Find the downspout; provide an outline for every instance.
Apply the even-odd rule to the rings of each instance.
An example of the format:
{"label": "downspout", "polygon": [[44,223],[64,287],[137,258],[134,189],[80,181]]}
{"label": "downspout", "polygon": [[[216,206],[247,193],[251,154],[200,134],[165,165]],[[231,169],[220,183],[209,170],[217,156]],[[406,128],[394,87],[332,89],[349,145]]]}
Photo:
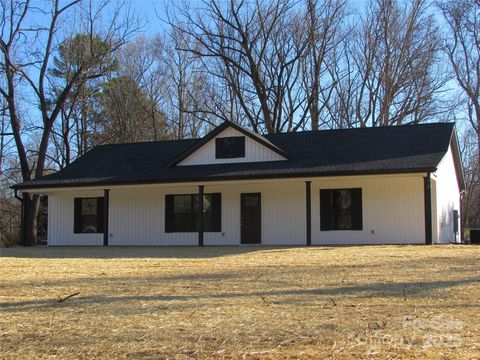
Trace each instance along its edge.
{"label": "downspout", "polygon": [[460,243],[465,243],[465,232],[468,225],[469,224],[463,224],[462,220],[463,214],[463,203],[466,192],[465,190],[461,190],[460,193],[459,205],[460,217]]}

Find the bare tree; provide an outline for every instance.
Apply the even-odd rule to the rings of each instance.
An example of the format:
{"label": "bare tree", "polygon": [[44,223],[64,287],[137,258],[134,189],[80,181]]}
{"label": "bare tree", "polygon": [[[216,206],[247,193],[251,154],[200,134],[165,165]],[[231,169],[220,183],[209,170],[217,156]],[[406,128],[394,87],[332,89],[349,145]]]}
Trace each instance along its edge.
{"label": "bare tree", "polygon": [[355,108],[357,100],[358,80],[358,74],[355,70],[355,66],[351,50],[348,46],[348,39],[343,39],[332,52],[332,59],[330,65],[327,69],[332,81],[330,88],[321,92],[323,103],[323,110],[321,113],[321,124],[327,128],[338,129],[354,127],[358,125]]}
{"label": "bare tree", "polygon": [[307,23],[302,25],[308,27],[308,47],[304,62],[303,79],[307,103],[307,109],[310,117],[311,127],[314,130],[319,130],[320,124],[321,113],[330,106],[336,106],[330,102],[336,83],[342,79],[340,75],[337,71],[341,60],[338,56],[337,48],[341,46],[345,30],[342,28],[346,13],[346,2],[339,0],[327,0],[323,1],[315,0],[307,0],[307,8],[306,13]]}
{"label": "bare tree", "polygon": [[464,193],[462,203],[462,222],[463,228],[480,226],[480,203],[478,200],[480,197],[480,164],[478,160],[478,138],[476,133],[473,129],[469,129],[465,131],[460,139],[460,149],[463,162],[463,166],[466,186],[467,191]]}
{"label": "bare tree", "polygon": [[0,107],[0,178],[3,174],[4,159],[7,155],[10,145],[12,138],[13,133],[10,130],[9,123],[7,115],[8,108],[6,102],[2,97]]}
{"label": "bare tree", "polygon": [[12,132],[11,131],[7,105],[5,99],[1,98],[0,119],[0,247],[5,246],[9,246],[18,243],[19,238],[20,212],[20,205],[17,199],[12,196],[9,186],[15,183],[19,180],[18,173],[18,163],[15,154],[15,146]]}
{"label": "bare tree", "polygon": [[383,126],[416,123],[430,119],[445,111],[438,97],[447,79],[440,70],[439,66],[440,40],[434,18],[428,11],[428,2],[424,0],[409,0],[404,3],[393,0],[374,0],[370,5],[351,46],[351,51],[355,74],[352,78],[357,82],[355,89],[356,98],[355,105],[356,117],[361,126]]}
{"label": "bare tree", "polygon": [[[134,87],[131,97],[128,101],[136,101],[137,109],[140,113],[143,121],[137,126],[144,126],[152,133],[144,136],[150,140],[160,140],[170,135],[168,131],[164,113],[160,114],[163,110],[161,106],[167,96],[167,79],[165,66],[157,54],[162,52],[163,44],[155,38],[151,38],[141,35],[128,43],[118,54],[117,58],[118,68],[113,75],[120,78],[129,79]],[[133,97],[140,92],[143,99],[134,99]]]}
{"label": "bare tree", "polygon": [[[477,144],[480,144],[480,0],[457,0],[443,2],[440,6],[445,19],[449,28],[445,45],[445,50],[453,70],[457,82],[464,94],[467,100],[466,102],[467,118],[477,137]],[[480,158],[480,145],[477,150]]]}
{"label": "bare tree", "polygon": [[[31,5],[30,0],[24,1],[1,1],[0,6],[0,15],[1,29],[0,50],[2,58],[0,65],[3,86],[0,89],[0,93],[8,104],[8,111],[21,169],[22,179],[25,181],[42,176],[45,169],[49,142],[53,126],[60,114],[65,103],[75,85],[97,74],[89,60],[72,69],[69,76],[65,78],[62,86],[52,86],[56,81],[48,71],[53,56],[68,36],[68,32],[63,32],[67,27],[66,21],[73,17],[73,11],[77,8],[85,14],[90,14],[90,34],[96,33],[98,22],[102,20],[97,9],[105,10],[107,2],[103,2],[97,5],[90,1],[82,8],[79,0],[75,0],[64,3],[56,0],[41,7]],[[30,158],[21,134],[23,122],[18,107],[18,96],[22,91],[31,93],[33,97],[32,101],[37,105],[41,121],[37,122],[37,128],[40,134],[40,140],[34,152],[34,162]],[[114,11],[114,16],[108,24],[106,30],[98,32],[103,40],[111,44],[111,48],[119,46],[132,31],[132,23],[121,15],[124,10],[120,8]],[[23,194],[24,218],[24,232],[25,245],[33,245],[36,241],[36,220],[39,207],[39,197],[26,192]],[[44,22],[26,21],[33,17],[44,19]],[[89,56],[95,56],[92,52]]]}
{"label": "bare tree", "polygon": [[[206,104],[216,97],[210,96],[211,86],[210,80],[206,75],[205,67],[199,57],[180,49],[191,45],[186,45],[190,38],[179,35],[178,31],[172,30],[168,36],[159,35],[152,38],[141,36],[130,42],[118,55],[118,70],[113,74],[117,77],[129,78],[132,82],[130,88],[135,83],[135,89],[132,93],[141,93],[144,100],[137,102],[139,106],[148,106],[143,109],[137,108],[141,113],[142,122],[147,130],[152,132],[153,139],[159,140],[169,136],[179,139],[187,137],[197,137],[202,133],[205,126],[211,124],[213,115],[212,106]],[[160,111],[166,119],[161,123],[154,121]],[[143,120],[149,113],[153,127],[147,124]],[[122,113],[117,115],[122,117]]]}
{"label": "bare tree", "polygon": [[[463,0],[453,1],[449,0],[441,3],[440,8],[448,27],[444,48],[452,68],[457,83],[464,97],[465,111],[471,130],[465,132],[462,152],[466,183],[466,193],[463,198],[462,209],[464,226],[478,226],[480,221],[480,211],[479,207],[480,199],[480,83],[480,0]],[[471,141],[473,136],[476,141]]]}
{"label": "bare tree", "polygon": [[186,5],[177,11],[179,15],[176,20],[169,21],[173,28],[194,40],[195,48],[190,47],[182,49],[209,60],[208,73],[218,81],[227,85],[239,106],[249,125],[257,132],[265,130],[270,133],[287,130],[292,130],[300,125],[294,124],[296,111],[300,108],[299,104],[305,101],[300,95],[300,82],[299,61],[307,46],[307,38],[301,16],[296,10],[293,1],[284,0],[248,2],[231,0],[225,4],[215,1],[204,1],[202,9],[192,10]]}
{"label": "bare tree", "polygon": [[168,102],[167,113],[177,139],[188,137],[198,137],[204,129],[216,123],[214,118],[217,114],[214,109],[213,100],[215,96],[212,92],[212,79],[208,75],[207,66],[197,54],[200,50],[200,44],[191,36],[173,27],[168,38],[163,40],[163,52],[159,54],[166,69],[167,79],[166,84],[168,88],[167,95]]}

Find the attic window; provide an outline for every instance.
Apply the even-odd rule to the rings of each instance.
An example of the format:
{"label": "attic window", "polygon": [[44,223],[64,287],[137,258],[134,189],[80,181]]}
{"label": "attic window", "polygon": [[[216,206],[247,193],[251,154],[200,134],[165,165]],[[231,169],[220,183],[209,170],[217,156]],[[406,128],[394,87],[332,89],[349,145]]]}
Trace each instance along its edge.
{"label": "attic window", "polygon": [[216,138],[216,159],[242,158],[245,157],[245,137],[239,136],[241,137],[230,137]]}

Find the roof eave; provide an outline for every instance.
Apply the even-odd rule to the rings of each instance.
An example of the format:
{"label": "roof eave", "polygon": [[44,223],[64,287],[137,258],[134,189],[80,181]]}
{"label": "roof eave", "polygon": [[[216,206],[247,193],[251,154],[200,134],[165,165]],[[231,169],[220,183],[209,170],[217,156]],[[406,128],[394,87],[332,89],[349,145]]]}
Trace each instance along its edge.
{"label": "roof eave", "polygon": [[434,172],[438,169],[435,167],[428,167],[426,168],[412,168],[402,169],[380,170],[348,171],[314,172],[300,172],[284,174],[269,174],[247,175],[226,176],[217,178],[207,177],[158,180],[132,181],[114,181],[74,183],[40,184],[32,184],[22,186],[22,183],[11,186],[10,188],[27,192],[26,190],[63,188],[88,187],[104,187],[126,185],[139,185],[154,184],[177,183],[200,182],[216,182],[221,181],[244,180],[278,179],[293,178],[318,177],[349,176],[378,175],[406,174],[407,173],[423,173]]}
{"label": "roof eave", "polygon": [[451,136],[450,140],[449,145],[452,149],[457,180],[458,185],[460,190],[462,191],[466,190],[466,186],[463,168],[460,152],[458,139],[456,130],[456,126],[454,125]]}

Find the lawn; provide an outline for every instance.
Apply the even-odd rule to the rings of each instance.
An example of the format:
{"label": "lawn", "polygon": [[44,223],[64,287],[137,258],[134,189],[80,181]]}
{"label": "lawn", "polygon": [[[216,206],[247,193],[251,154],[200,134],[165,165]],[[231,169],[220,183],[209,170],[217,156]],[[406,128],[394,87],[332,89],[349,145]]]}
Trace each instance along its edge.
{"label": "lawn", "polygon": [[263,247],[113,248],[20,248],[0,249],[0,357],[8,359],[45,359],[56,358],[87,359],[160,359],[221,358],[257,359],[324,358],[336,359],[385,358],[480,359],[480,246],[365,246],[354,247],[267,248]]}

